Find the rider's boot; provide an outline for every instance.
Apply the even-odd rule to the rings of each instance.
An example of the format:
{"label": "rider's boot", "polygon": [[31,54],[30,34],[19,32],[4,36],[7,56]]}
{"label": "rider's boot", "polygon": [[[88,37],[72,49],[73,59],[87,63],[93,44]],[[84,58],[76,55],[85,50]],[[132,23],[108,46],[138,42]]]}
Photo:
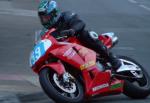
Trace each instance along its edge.
{"label": "rider's boot", "polygon": [[124,68],[121,63],[121,61],[116,57],[118,56],[116,56],[108,50],[106,46],[102,44],[98,39],[95,44],[96,45],[94,46],[98,48],[95,48],[95,52],[96,50],[100,55],[101,58],[104,58],[105,61],[108,62],[112,65],[113,71],[117,71],[119,69],[121,68],[119,67]]}
{"label": "rider's boot", "polygon": [[116,71],[121,67],[122,67],[121,61],[112,53],[110,52],[107,54],[105,55],[108,55],[108,60],[112,66],[113,70]]}

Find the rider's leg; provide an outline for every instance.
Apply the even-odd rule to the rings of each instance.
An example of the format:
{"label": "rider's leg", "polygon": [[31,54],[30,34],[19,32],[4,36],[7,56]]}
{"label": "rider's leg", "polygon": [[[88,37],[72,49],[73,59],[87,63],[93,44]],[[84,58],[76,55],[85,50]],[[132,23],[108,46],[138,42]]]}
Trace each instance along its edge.
{"label": "rider's leg", "polygon": [[88,31],[83,31],[82,34],[80,34],[79,38],[81,42],[88,46],[88,47],[92,49],[98,53],[99,53],[101,57],[105,59],[106,61],[110,62],[114,69],[118,69],[121,65],[120,59],[119,61],[117,58],[118,57],[115,57],[112,53],[108,51],[107,47],[99,40],[98,41],[98,37],[97,40],[95,36],[94,39],[89,33]]}

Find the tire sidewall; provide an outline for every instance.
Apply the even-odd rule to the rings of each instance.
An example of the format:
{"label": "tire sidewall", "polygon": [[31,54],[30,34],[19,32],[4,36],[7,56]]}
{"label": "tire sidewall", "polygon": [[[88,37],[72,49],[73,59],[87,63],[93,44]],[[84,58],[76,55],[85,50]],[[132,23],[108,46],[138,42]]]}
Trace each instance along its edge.
{"label": "tire sidewall", "polygon": [[51,82],[50,82],[48,77],[47,76],[49,72],[53,72],[55,71],[48,69],[50,68],[44,68],[44,69],[40,71],[39,76],[40,83],[43,89],[47,95],[55,101],[61,103],[79,103],[83,101],[84,99],[84,93],[83,88],[81,84],[78,80],[76,80],[76,84],[78,87],[79,94],[78,97],[74,98],[76,99],[71,99],[61,95],[56,89],[57,88],[54,88]]}
{"label": "tire sidewall", "polygon": [[128,96],[132,98],[139,99],[146,98],[150,93],[150,77],[148,73],[146,71],[143,66],[138,63],[138,62],[131,58],[126,56],[118,56],[119,59],[124,59],[130,61],[134,63],[140,67],[144,75],[145,75],[148,82],[146,88],[141,88],[137,86],[136,86],[127,80],[124,80],[124,92],[123,93]]}

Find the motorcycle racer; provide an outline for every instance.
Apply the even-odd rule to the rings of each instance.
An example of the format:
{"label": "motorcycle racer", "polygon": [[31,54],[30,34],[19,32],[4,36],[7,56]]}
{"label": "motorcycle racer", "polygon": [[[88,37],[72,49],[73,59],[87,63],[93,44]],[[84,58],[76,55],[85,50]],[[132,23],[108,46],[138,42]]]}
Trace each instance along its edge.
{"label": "motorcycle racer", "polygon": [[69,36],[77,36],[81,43],[85,44],[88,48],[90,48],[100,54],[101,57],[105,59],[106,62],[110,62],[114,70],[120,69],[125,67],[121,66],[121,63],[105,46],[98,38],[98,34],[96,33],[89,33],[89,31],[85,29],[85,24],[79,17],[76,13],[73,13],[69,11],[61,12],[59,10],[56,2],[52,0],[53,1],[47,0],[41,0],[40,4],[39,5],[38,11],[38,15],[43,26],[44,26],[43,33],[49,29],[54,28],[56,28],[56,32],[52,33],[52,34],[55,38],[65,35],[63,34],[67,34]]}

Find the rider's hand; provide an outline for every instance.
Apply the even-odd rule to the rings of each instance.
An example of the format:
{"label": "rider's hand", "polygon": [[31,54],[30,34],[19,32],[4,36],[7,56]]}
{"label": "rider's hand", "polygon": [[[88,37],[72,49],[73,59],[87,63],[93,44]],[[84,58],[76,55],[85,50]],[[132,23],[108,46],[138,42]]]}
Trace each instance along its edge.
{"label": "rider's hand", "polygon": [[61,35],[64,36],[62,35],[67,36],[74,36],[75,32],[75,30],[73,29],[67,29],[69,30],[64,30],[60,32]]}

